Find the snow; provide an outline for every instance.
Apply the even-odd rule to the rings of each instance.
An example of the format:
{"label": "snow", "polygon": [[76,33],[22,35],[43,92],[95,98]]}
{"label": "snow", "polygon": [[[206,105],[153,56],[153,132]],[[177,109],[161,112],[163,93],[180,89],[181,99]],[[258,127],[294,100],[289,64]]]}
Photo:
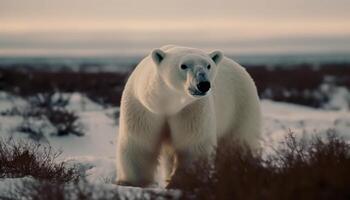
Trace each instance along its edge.
{"label": "snow", "polygon": [[115,157],[115,150],[114,146],[117,132],[117,127],[111,118],[108,117],[104,111],[86,111],[79,114],[80,118],[85,130],[85,135],[81,137],[78,137],[74,135],[71,135],[64,137],[53,136],[49,137],[49,143],[54,147],[58,149],[63,149],[63,157],[80,156]]}
{"label": "snow", "polygon": [[346,110],[329,110],[315,109],[309,107],[279,102],[275,102],[268,100],[263,100],[261,101],[263,116],[263,146],[265,151],[270,152],[271,147],[275,147],[285,138],[287,133],[292,132],[299,138],[309,138],[315,135],[324,136],[331,130],[335,131],[340,136],[344,138],[345,140],[350,141],[350,113]]}
{"label": "snow", "polygon": [[5,178],[1,179],[0,177],[0,200],[2,196],[6,196],[6,193],[12,189],[16,188],[14,187],[19,187],[24,183],[28,181],[32,181],[35,180],[31,177],[25,177],[21,178]]}
{"label": "snow", "polygon": [[[106,109],[77,93],[72,93],[70,99],[68,109],[77,112],[84,127],[85,135],[81,137],[72,135],[61,137],[46,135],[47,141],[53,148],[62,150],[61,160],[67,161],[68,163],[77,165],[85,174],[89,183],[104,185],[110,188],[115,178],[115,147],[118,130],[118,126],[115,119],[110,117],[111,113],[118,111],[120,108],[110,108]],[[329,110],[315,109],[308,107],[285,103],[275,102],[268,100],[261,100],[263,116],[263,147],[267,152],[271,146],[277,145],[286,135],[290,130],[300,137],[317,134],[324,135],[329,129],[333,129],[345,139],[350,141],[350,112],[346,109],[336,110]],[[16,131],[16,127],[21,121],[20,116],[0,116],[0,137],[6,137],[24,138],[27,136]],[[9,109],[14,105],[24,105],[22,100],[0,91],[0,112]],[[6,184],[12,181],[17,181],[12,179],[0,179],[0,192]]]}
{"label": "snow", "polygon": [[68,163],[73,165],[77,165],[81,171],[84,171],[88,181],[92,183],[102,184],[103,183],[113,183],[116,177],[115,168],[115,160],[112,158],[105,157],[101,156],[100,157],[94,156],[79,156],[77,157],[72,157],[65,159]]}
{"label": "snow", "polygon": [[321,86],[323,91],[327,93],[330,99],[329,100],[324,106],[324,108],[328,109],[339,110],[349,110],[350,106],[350,91],[345,87],[338,86],[334,86],[329,84],[324,84]]}

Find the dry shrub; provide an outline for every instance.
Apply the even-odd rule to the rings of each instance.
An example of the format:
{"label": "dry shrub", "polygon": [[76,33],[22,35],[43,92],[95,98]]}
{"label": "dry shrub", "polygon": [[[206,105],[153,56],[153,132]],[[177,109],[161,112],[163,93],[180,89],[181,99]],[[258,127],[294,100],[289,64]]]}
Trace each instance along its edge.
{"label": "dry shrub", "polygon": [[22,115],[23,119],[21,123],[17,126],[15,130],[28,135],[29,138],[35,140],[35,141],[39,141],[45,139],[45,125],[36,123],[37,122],[42,122],[37,119],[25,116],[26,115]]}
{"label": "dry shrub", "polygon": [[111,199],[115,200],[122,199],[175,199],[179,196],[179,192],[166,191],[157,189],[123,188],[122,190],[110,185],[95,185],[90,183],[79,173],[79,169],[74,166],[69,166],[64,162],[57,162],[57,158],[61,153],[55,151],[49,146],[44,146],[37,143],[21,141],[16,141],[12,139],[5,140],[1,138],[0,143],[0,178],[13,178],[32,177],[27,179],[22,179],[10,184],[4,189],[0,190],[0,199],[7,200],[106,200]]}
{"label": "dry shrub", "polygon": [[71,134],[78,136],[83,136],[84,134],[83,129],[83,125],[79,122],[79,118],[77,114],[75,112],[66,110],[67,109],[50,109],[45,112],[45,115],[50,122],[55,128],[56,129],[54,135],[61,136],[63,136]]}
{"label": "dry shrub", "polygon": [[48,90],[50,91],[41,92],[31,96],[26,97],[26,99],[29,103],[31,106],[42,109],[65,108],[68,104],[71,96],[67,95],[66,96],[61,93],[61,92],[53,90]]}
{"label": "dry shrub", "polygon": [[31,142],[25,141],[15,141],[12,139],[3,140],[5,139],[0,139],[0,178],[16,178],[20,177],[31,176],[36,179],[41,180],[47,180],[51,182],[67,182],[71,181],[76,180],[79,176],[76,169],[72,166],[68,167],[65,162],[57,162],[57,159],[62,152],[55,151],[49,146],[42,145],[38,143]]}
{"label": "dry shrub", "polygon": [[72,134],[79,136],[84,136],[83,130],[83,126],[79,121],[79,116],[75,112],[67,110],[66,107],[68,105],[70,97],[69,95],[64,96],[61,92],[53,91],[49,91],[47,92],[41,93],[28,97],[27,96],[27,100],[30,104],[32,110],[40,110],[42,115],[55,127],[55,131],[52,135],[62,136]]}
{"label": "dry shrub", "polygon": [[39,93],[25,98],[29,105],[25,107],[15,107],[10,110],[6,111],[2,114],[7,116],[20,115],[23,119],[22,123],[17,127],[17,131],[19,131],[28,134],[32,139],[36,140],[40,140],[44,138],[45,134],[44,128],[52,126],[54,131],[50,130],[52,135],[61,136],[72,134],[78,136],[84,136],[84,128],[83,124],[79,121],[79,117],[74,111],[70,111],[65,107],[68,105],[70,97],[69,95],[64,95],[58,91],[48,91],[50,92]]}
{"label": "dry shrub", "polygon": [[19,107],[12,107],[12,108],[0,111],[0,115],[3,116],[13,116],[20,115],[21,113],[21,111],[17,108]]}
{"label": "dry shrub", "polygon": [[[52,91],[58,90],[65,93],[79,92],[84,94],[94,101],[104,106],[120,106],[120,99],[126,80],[129,75],[128,73],[116,72],[77,72],[60,70],[62,71],[51,71],[31,68],[17,69],[15,67],[3,68],[0,67],[0,90],[23,97],[29,97],[41,93],[49,93]],[[46,69],[51,69],[48,65]]]}
{"label": "dry shrub", "polygon": [[[335,86],[340,86],[348,88],[350,87],[350,63],[326,63],[319,66],[305,63],[296,65],[286,66],[283,65],[271,67],[262,65],[250,66],[245,67],[257,85],[258,92],[260,97],[277,101],[281,101],[315,107],[323,107],[324,104],[329,101],[330,95],[322,90],[320,86],[325,83],[330,83]],[[302,81],[299,81],[302,76]]]}
{"label": "dry shrub", "polygon": [[35,118],[41,118],[43,114],[42,109],[36,107],[26,106],[16,106],[16,105],[12,107],[12,108],[1,111],[0,114],[2,116],[21,116],[24,118],[30,118],[28,117]]}
{"label": "dry shrub", "polygon": [[[273,154],[267,157],[257,153],[244,150],[240,147],[234,149],[218,148],[214,164],[208,161],[199,160],[192,169],[178,172],[174,182],[170,182],[170,187],[182,190],[181,199],[303,199],[349,199],[350,195],[349,187],[350,183],[350,157],[349,153],[350,145],[333,133],[329,133],[327,138],[315,137],[310,140],[296,139],[295,135],[290,133]],[[39,165],[34,163],[50,160],[32,150],[18,150],[18,147],[11,147],[17,150],[11,152],[16,156],[11,156],[2,144],[0,151],[0,161],[7,163],[10,156],[22,161],[14,163],[27,163],[25,168],[22,164],[15,164],[15,171],[8,170],[4,173],[2,168],[2,174],[7,174],[7,177],[18,177],[30,175],[42,181],[34,181],[23,184],[8,193],[10,199],[132,199],[176,199],[177,195],[168,191],[156,191],[147,189],[130,191],[126,193],[115,188],[103,187],[90,184],[83,180],[70,182],[72,180],[77,180],[75,176],[70,175],[65,179],[67,170],[62,176],[62,170],[58,170],[50,164],[43,164],[44,169],[40,169]],[[52,174],[57,176],[47,176]]]}
{"label": "dry shrub", "polygon": [[[36,69],[21,63],[24,67],[19,68],[15,66],[3,66],[3,69],[0,62],[0,90],[9,92],[23,97],[55,90],[71,93],[72,92],[79,92],[84,94],[94,101],[104,106],[119,106],[122,92],[129,73],[113,72],[77,72],[64,70],[58,71],[48,71],[51,66],[46,63],[46,68]],[[260,65],[244,65],[256,83],[258,91],[260,97],[280,101],[288,102],[316,107],[322,107],[325,103],[329,101],[329,95],[322,92],[319,87],[328,79],[331,78],[336,86],[350,87],[350,63],[326,63],[319,66],[311,64],[302,64],[274,66]],[[303,77],[303,81],[295,81],[301,78],[299,77]]]}
{"label": "dry shrub", "polygon": [[308,141],[296,139],[294,134],[290,133],[282,144],[277,148],[273,154],[266,158],[260,154],[244,151],[239,147],[230,150],[222,148],[218,148],[215,160],[215,167],[211,167],[207,164],[200,163],[196,164],[194,170],[190,170],[180,173],[180,177],[176,177],[176,184],[170,183],[171,187],[180,189],[184,191],[183,199],[350,199],[350,193],[349,187],[350,183],[350,145],[333,133],[329,133],[326,138],[315,137]]}

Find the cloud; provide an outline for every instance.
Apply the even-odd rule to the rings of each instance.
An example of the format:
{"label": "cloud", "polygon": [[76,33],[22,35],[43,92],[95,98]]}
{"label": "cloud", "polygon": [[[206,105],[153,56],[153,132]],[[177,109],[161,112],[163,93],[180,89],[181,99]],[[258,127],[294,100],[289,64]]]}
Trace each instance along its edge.
{"label": "cloud", "polygon": [[194,1],[182,0],[173,1],[155,0],[142,1],[128,0],[76,0],[72,1],[64,0],[59,1],[51,0],[0,0],[0,42],[1,52],[31,49],[49,49],[53,51],[60,49],[80,50],[84,48],[89,48],[116,52],[117,48],[123,50],[131,48],[143,51],[163,44],[172,43],[205,47],[219,47],[233,50],[243,49],[247,51],[273,49],[277,51],[281,49],[323,49],[344,51],[344,46],[349,44],[348,36],[350,35],[350,1],[346,0],[329,1],[325,0],[270,0],[258,1],[248,0],[244,1],[230,0],[198,0]]}
{"label": "cloud", "polygon": [[93,18],[97,19],[116,18],[128,19],[133,18],[137,19],[142,18],[163,19],[172,18],[181,19],[185,18],[220,17],[251,18],[273,18],[277,17],[286,18],[346,18],[350,16],[348,10],[350,7],[350,2],[346,0],[328,1],[330,0],[266,0],[262,1],[250,0],[240,1],[242,0],[195,0],[191,1],[185,0],[170,1],[158,0],[139,1],[135,0],[73,0],[75,1],[63,0],[59,1],[55,0],[28,0],[24,1],[18,0],[0,0],[0,17],[5,17],[38,19],[47,18],[65,20],[75,18],[82,19],[86,18],[89,19]]}

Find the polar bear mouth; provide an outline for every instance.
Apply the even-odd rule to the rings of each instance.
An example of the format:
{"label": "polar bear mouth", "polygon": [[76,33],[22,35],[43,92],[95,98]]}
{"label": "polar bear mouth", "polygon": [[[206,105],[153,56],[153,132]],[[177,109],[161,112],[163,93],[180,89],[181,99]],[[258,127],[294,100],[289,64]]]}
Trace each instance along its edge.
{"label": "polar bear mouth", "polygon": [[198,90],[193,88],[189,88],[188,90],[190,95],[196,97],[201,97],[206,95],[209,91],[206,92],[202,92]]}

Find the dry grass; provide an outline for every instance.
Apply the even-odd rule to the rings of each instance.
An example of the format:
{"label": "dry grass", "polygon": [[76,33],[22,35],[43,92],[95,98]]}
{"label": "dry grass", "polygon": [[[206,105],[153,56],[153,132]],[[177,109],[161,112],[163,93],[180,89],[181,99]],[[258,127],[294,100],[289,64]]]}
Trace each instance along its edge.
{"label": "dry grass", "polygon": [[83,129],[83,125],[79,122],[79,118],[77,114],[75,112],[66,110],[67,109],[49,109],[45,114],[45,115],[50,122],[55,128],[56,129],[54,135],[61,136],[63,136],[71,134],[78,136],[83,136],[84,134]]}
{"label": "dry grass", "polygon": [[25,99],[29,102],[29,106],[28,110],[33,110],[34,112],[39,109],[40,117],[45,117],[54,127],[56,131],[52,135],[62,136],[71,134],[79,136],[84,136],[83,129],[83,125],[79,121],[79,116],[75,112],[67,110],[66,106],[67,106],[69,102],[70,96],[64,95],[60,92],[54,90],[36,94]]}
{"label": "dry grass", "polygon": [[22,123],[20,123],[16,130],[29,135],[29,137],[37,141],[45,138],[45,134],[43,130],[46,127],[52,127],[53,129],[50,135],[63,136],[71,134],[78,136],[84,136],[84,127],[80,120],[78,115],[73,111],[68,110],[66,106],[67,106],[69,102],[70,96],[64,95],[58,91],[47,91],[49,92],[40,93],[30,96],[25,97],[25,99],[29,105],[20,107],[16,106],[8,110],[3,111],[0,114],[4,116],[18,116],[22,117]]}
{"label": "dry grass", "polygon": [[39,180],[48,180],[51,182],[67,182],[77,180],[79,177],[79,175],[74,167],[69,167],[63,162],[57,162],[57,159],[61,153],[53,150],[50,146],[41,145],[37,143],[25,141],[16,141],[12,139],[6,139],[8,140],[0,139],[0,178],[15,178],[29,176]]}
{"label": "dry grass", "polygon": [[95,185],[88,182],[75,166],[69,166],[64,162],[58,162],[57,158],[60,154],[60,152],[55,151],[50,147],[31,142],[17,141],[10,139],[6,140],[0,139],[0,178],[14,178],[31,177],[31,179],[24,179],[10,185],[4,190],[0,190],[0,199],[8,200],[91,200],[146,199],[175,199],[176,194],[166,191],[157,191],[150,189],[141,190],[139,187],[127,192],[122,191],[113,186],[103,187],[103,185]]}
{"label": "dry grass", "polygon": [[226,149],[218,149],[214,168],[209,165],[202,162],[196,165],[195,170],[180,173],[183,177],[177,177],[177,183],[173,184],[178,188],[185,191],[184,199],[350,199],[350,193],[349,187],[350,183],[350,154],[349,156],[350,145],[339,138],[334,134],[329,134],[325,140],[315,136],[311,141],[299,140],[291,133],[280,147],[276,149],[275,153],[267,158],[248,152],[243,153],[242,149],[238,148],[230,151]]}
{"label": "dry grass", "polygon": [[[170,184],[171,188],[181,189],[182,193],[180,199],[259,199],[349,199],[350,195],[349,187],[350,183],[350,153],[349,155],[350,145],[333,133],[328,134],[326,138],[315,137],[310,140],[298,140],[291,132],[282,144],[269,157],[264,157],[260,154],[244,151],[239,147],[229,150],[222,148],[218,149],[214,164],[204,161],[198,161],[191,170],[180,172]],[[11,199],[122,199],[131,199],[135,197],[141,199],[173,199],[177,196],[167,191],[156,192],[152,190],[139,190],[135,192],[122,192],[117,189],[105,188],[87,183],[84,178],[80,178],[76,170],[68,167],[63,163],[57,163],[55,160],[59,154],[53,152],[50,148],[30,143],[7,141],[2,140],[0,144],[0,161],[1,165],[0,172],[1,177],[20,177],[31,176],[36,180],[27,182],[12,189],[5,197]]]}

